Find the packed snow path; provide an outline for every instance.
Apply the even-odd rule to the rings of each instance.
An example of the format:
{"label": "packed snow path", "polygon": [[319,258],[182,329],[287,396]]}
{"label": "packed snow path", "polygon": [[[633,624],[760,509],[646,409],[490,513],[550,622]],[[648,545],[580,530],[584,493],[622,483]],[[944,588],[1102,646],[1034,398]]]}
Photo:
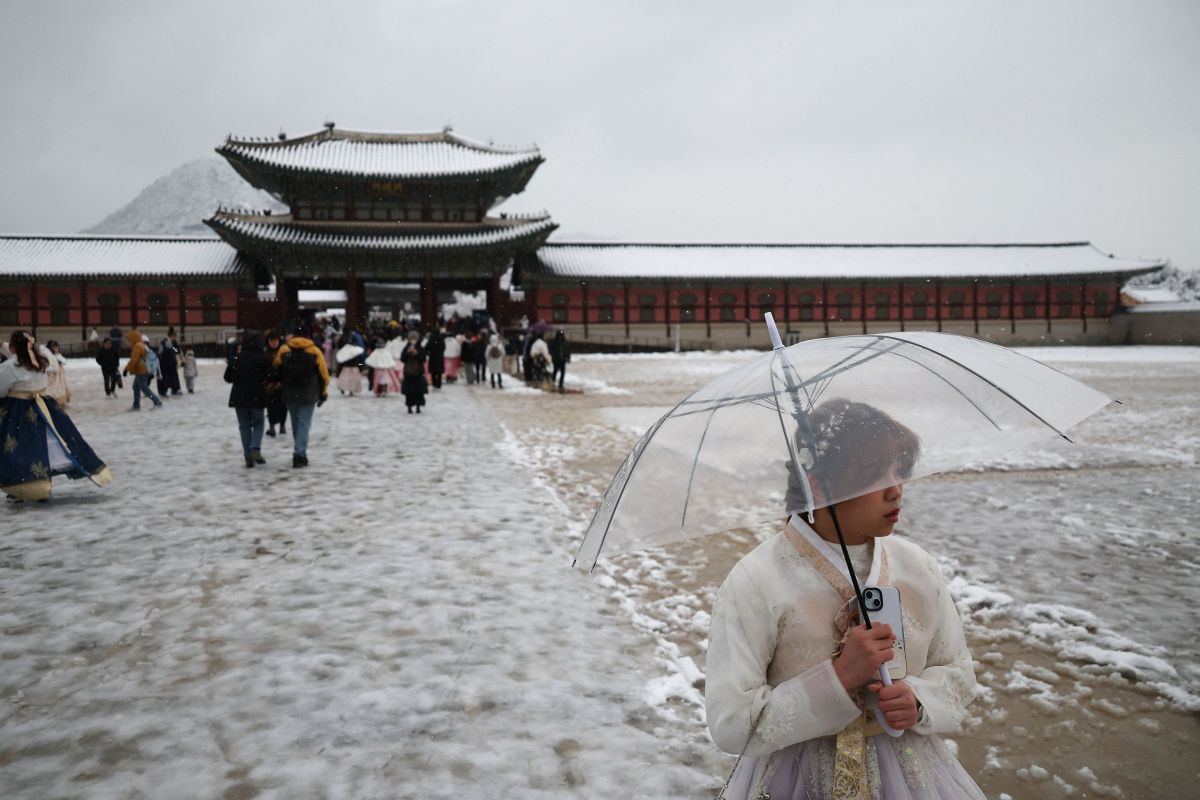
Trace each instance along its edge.
{"label": "packed snow path", "polygon": [[316,413],[307,470],[290,469],[291,436],[263,440],[267,466],[246,470],[219,364],[205,364],[196,395],[168,400],[160,410],[126,413],[131,393],[106,401],[90,364],[72,370],[73,417],[117,480],[105,490],[57,478],[51,502],[4,508],[0,547],[0,693],[0,784],[4,798],[95,798],[694,797],[712,788],[712,774],[661,755],[641,691],[654,667],[653,645],[607,605],[594,582],[567,567],[572,545],[560,510],[498,446],[505,435],[476,392],[457,385],[433,395],[423,415],[407,415],[401,398],[334,397]]}

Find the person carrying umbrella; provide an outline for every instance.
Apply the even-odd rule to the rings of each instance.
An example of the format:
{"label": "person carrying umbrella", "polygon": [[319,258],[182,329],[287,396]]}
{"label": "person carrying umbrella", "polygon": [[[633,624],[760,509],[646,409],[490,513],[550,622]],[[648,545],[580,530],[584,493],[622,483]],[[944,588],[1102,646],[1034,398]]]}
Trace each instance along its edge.
{"label": "person carrying umbrella", "polygon": [[[819,486],[840,495],[838,483],[863,480],[862,469],[873,468],[884,487],[815,511],[813,522],[794,514],[783,530],[739,560],[719,591],[711,620],[705,694],[708,723],[714,742],[724,751],[741,755],[725,791],[726,798],[815,796],[824,797],[981,798],[985,797],[938,735],[957,730],[975,693],[975,675],[959,617],[935,559],[910,540],[889,538],[899,517],[903,485],[921,449],[918,436],[883,412],[865,403],[832,399],[808,414],[824,456],[806,477],[792,471],[788,491],[797,498]],[[878,621],[869,629],[858,617],[853,586],[838,546],[835,515],[860,584],[899,587],[908,624],[903,632],[904,676],[884,687],[879,668],[897,658],[897,631]],[[920,735],[886,736],[868,703],[873,692],[889,727]]]}
{"label": "person carrying umbrella", "polygon": [[[785,527],[738,561],[718,592],[711,620],[705,689],[708,726],[717,746],[740,757],[721,795],[727,799],[823,797],[862,800],[984,797],[938,736],[958,728],[977,687],[962,627],[937,563],[919,546],[891,535],[907,482],[1052,438],[1070,439],[1065,432],[1112,402],[1112,398],[1012,350],[965,337],[928,332],[882,333],[807,341],[785,348],[767,313],[774,350],[747,361],[693,392],[657,421],[638,441],[603,495],[576,557],[576,565],[593,568],[601,553],[643,548],[786,517]],[[884,624],[879,597],[890,597],[891,624]]]}

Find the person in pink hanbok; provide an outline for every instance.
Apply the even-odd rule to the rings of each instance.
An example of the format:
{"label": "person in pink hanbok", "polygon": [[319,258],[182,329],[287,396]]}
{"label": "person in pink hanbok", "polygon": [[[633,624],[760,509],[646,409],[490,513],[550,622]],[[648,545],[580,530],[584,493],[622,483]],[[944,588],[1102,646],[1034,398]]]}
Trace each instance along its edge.
{"label": "person in pink hanbok", "polygon": [[[861,585],[897,587],[902,598],[905,674],[884,687],[879,668],[896,657],[895,633],[887,624],[861,625],[849,573],[839,546],[830,507],[818,509],[811,524],[801,516],[790,517],[784,529],[740,559],[717,594],[711,621],[705,692],[708,727],[718,748],[740,756],[720,796],[729,800],[832,798],[836,800],[981,800],[985,797],[939,736],[957,730],[976,691],[975,673],[959,617],[936,560],[913,542],[889,536],[899,517],[904,482],[921,447],[913,432],[873,406],[834,399],[811,414],[813,430],[821,431],[821,479],[832,485],[862,462],[853,455],[878,444],[881,430],[893,447],[878,460],[886,487],[833,505]],[[898,736],[888,735],[877,721],[876,705]],[[804,490],[793,471],[788,494]]]}

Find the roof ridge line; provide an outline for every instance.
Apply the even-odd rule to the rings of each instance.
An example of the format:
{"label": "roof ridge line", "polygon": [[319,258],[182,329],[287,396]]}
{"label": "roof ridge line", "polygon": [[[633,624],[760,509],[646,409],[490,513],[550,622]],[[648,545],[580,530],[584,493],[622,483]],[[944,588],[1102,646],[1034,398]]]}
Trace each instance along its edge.
{"label": "roof ridge line", "polygon": [[615,247],[680,248],[684,247],[707,248],[728,248],[745,247],[768,248],[854,248],[861,249],[884,248],[920,248],[929,249],[940,248],[955,249],[988,248],[996,249],[1011,248],[1031,248],[1091,247],[1109,257],[1113,257],[1086,241],[1048,242],[943,243],[913,243],[891,242],[864,243],[812,242],[701,242],[571,241],[560,240],[552,242],[547,242],[546,246],[563,247],[567,246],[584,247]]}

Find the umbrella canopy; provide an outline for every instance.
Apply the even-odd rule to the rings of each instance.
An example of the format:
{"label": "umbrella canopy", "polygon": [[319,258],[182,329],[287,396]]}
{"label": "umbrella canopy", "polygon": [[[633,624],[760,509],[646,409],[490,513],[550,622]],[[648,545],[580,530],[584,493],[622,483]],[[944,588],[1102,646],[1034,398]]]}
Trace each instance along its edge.
{"label": "umbrella canopy", "polygon": [[902,332],[818,339],[776,349],[743,363],[694,392],[656,422],[635,445],[604,494],[578,552],[575,565],[591,569],[602,552],[622,552],[804,513],[912,479],[967,466],[1003,451],[1066,435],[1070,428],[1112,402],[1112,398],[1011,349],[966,337],[928,332]]}
{"label": "umbrella canopy", "polygon": [[358,358],[364,352],[364,348],[357,345],[347,344],[338,349],[334,356],[339,364],[348,362]]}
{"label": "umbrella canopy", "polygon": [[399,360],[406,345],[406,339],[402,337],[396,337],[387,342],[385,346],[386,350],[395,360]]}
{"label": "umbrella canopy", "polygon": [[393,369],[396,365],[396,360],[387,349],[379,348],[373,351],[365,360],[366,365],[378,369]]}

